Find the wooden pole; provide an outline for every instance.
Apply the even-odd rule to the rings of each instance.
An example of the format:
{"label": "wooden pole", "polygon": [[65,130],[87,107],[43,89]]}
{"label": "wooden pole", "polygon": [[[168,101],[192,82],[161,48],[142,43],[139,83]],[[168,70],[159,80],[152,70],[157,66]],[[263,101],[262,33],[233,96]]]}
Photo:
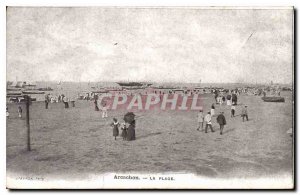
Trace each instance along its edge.
{"label": "wooden pole", "polygon": [[26,108],[26,118],[27,134],[27,150],[30,151],[31,151],[30,136],[30,127],[29,114],[30,98],[31,97],[27,95],[25,96]]}

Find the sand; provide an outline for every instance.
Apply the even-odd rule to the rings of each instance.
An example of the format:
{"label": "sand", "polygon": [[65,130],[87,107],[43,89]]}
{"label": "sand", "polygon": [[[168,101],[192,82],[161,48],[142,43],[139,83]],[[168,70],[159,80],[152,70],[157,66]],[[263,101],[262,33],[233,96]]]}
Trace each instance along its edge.
{"label": "sand", "polygon": [[[64,109],[63,103],[57,103],[49,104],[49,109],[45,111],[43,102],[34,102],[31,107],[31,135],[32,151],[26,151],[26,140],[25,113],[22,119],[17,118],[17,104],[8,104],[10,117],[7,121],[7,175],[32,175],[46,177],[65,177],[69,176],[81,178],[90,174],[101,174],[111,172],[140,172],[144,173],[179,172],[194,173],[201,176],[217,178],[242,177],[251,178],[289,175],[292,179],[293,171],[293,137],[286,133],[288,129],[293,128],[293,108],[292,95],[289,91],[281,93],[286,99],[286,103],[272,103],[262,102],[261,97],[241,95],[236,106],[236,114],[240,115],[242,106],[248,104],[249,121],[243,122],[240,116],[230,118],[230,107],[216,105],[216,113],[224,110],[227,121],[223,135],[219,135],[219,128],[216,122],[216,117],[213,118],[213,128],[217,131],[214,133],[197,131],[197,111],[162,111],[156,110],[144,112],[137,112],[136,141],[124,141],[118,136],[116,142],[112,135],[112,129],[109,125],[114,117],[118,118],[122,123],[122,118],[126,111],[108,111],[109,117],[105,119],[101,119],[101,112],[94,111],[94,103],[87,101],[76,101],[76,108]],[[204,110],[207,111],[214,99],[212,94],[205,95]]]}

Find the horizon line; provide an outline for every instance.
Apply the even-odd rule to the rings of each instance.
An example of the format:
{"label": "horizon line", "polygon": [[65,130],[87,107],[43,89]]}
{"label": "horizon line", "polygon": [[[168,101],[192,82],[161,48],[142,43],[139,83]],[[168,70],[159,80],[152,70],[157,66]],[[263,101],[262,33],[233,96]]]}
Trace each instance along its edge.
{"label": "horizon line", "polygon": [[[56,83],[64,82],[83,83],[108,83],[127,82],[131,82],[150,83],[178,83],[195,84],[256,84],[260,85],[271,84],[271,82],[189,82],[171,81],[72,81],[52,80],[47,81],[43,80],[37,80],[35,81],[27,81],[30,82],[58,82]],[[293,82],[287,83],[277,82],[273,82],[273,84],[285,84],[292,85],[295,83]],[[15,81],[6,80],[6,82],[15,82]],[[24,80],[20,80],[16,82],[22,82],[24,82]],[[27,82],[26,80],[25,81],[26,83]]]}

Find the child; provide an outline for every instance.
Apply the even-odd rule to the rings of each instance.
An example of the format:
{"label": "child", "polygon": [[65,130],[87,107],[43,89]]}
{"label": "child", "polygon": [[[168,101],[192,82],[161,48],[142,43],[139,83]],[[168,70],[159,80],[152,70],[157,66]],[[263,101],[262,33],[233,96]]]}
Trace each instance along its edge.
{"label": "child", "polygon": [[107,118],[108,117],[106,104],[105,102],[102,107],[102,118]]}
{"label": "child", "polygon": [[126,140],[127,135],[126,124],[127,123],[122,123],[121,129],[122,131],[121,137],[122,135],[124,141],[125,140]]}
{"label": "child", "polygon": [[22,107],[20,106],[18,106],[18,114],[19,118],[22,118]]}
{"label": "child", "polygon": [[116,141],[116,138],[119,134],[119,127],[120,125],[116,118],[113,118],[113,123],[111,125],[113,128],[113,135],[115,138]]}

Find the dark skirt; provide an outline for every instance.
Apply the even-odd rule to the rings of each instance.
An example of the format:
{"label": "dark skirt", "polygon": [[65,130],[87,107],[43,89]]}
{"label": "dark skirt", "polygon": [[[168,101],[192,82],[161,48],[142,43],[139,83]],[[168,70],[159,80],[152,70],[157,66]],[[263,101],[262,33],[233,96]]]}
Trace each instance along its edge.
{"label": "dark skirt", "polygon": [[127,136],[127,132],[126,129],[122,129],[122,134],[120,135],[124,138],[128,137]]}
{"label": "dark skirt", "polygon": [[117,125],[114,125],[113,130],[113,136],[118,136],[119,134],[119,130]]}
{"label": "dark skirt", "polygon": [[233,109],[231,109],[231,115],[235,116],[233,115],[235,115],[235,110]]}
{"label": "dark skirt", "polygon": [[128,141],[135,140],[135,129],[133,125],[129,125],[127,132],[127,139]]}

